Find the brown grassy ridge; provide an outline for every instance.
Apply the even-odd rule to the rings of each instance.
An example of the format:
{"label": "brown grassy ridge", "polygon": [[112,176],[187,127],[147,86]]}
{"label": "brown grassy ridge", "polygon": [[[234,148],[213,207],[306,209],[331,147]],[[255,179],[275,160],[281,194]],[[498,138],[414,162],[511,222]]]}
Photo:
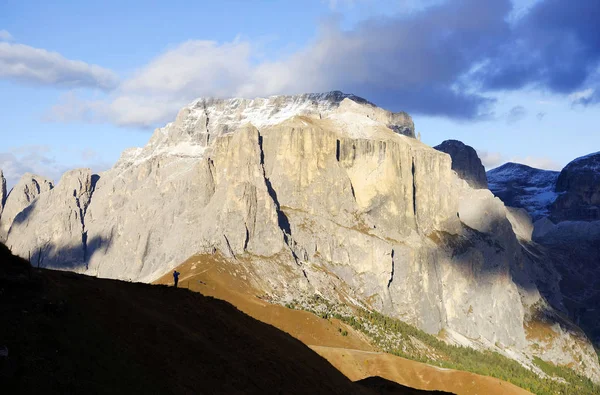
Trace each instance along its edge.
{"label": "brown grassy ridge", "polygon": [[371,394],[375,393],[424,394],[410,389],[393,386],[385,381],[353,383],[324,359],[290,335],[241,312],[227,302],[184,289],[101,279],[66,272],[32,269],[27,262],[12,256],[4,246],[0,245],[0,348],[8,347],[8,357],[0,356],[0,393],[5,394],[249,394]]}

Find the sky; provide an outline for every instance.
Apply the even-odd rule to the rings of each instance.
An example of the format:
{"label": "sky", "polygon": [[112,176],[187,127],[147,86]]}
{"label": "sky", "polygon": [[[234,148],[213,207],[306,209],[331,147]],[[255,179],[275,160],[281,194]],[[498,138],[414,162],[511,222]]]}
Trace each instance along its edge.
{"label": "sky", "polygon": [[99,2],[0,0],[0,166],[11,186],[27,171],[57,180],[65,170],[87,166],[98,172],[111,168],[125,148],[145,145],[154,129],[172,121],[180,108],[199,97],[256,97],[337,90],[361,96],[385,109],[410,113],[424,142],[433,146],[447,139],[458,139],[476,148],[488,170],[510,160],[545,169],[559,170],[576,157],[600,150],[600,23],[600,1],[596,0],[379,0],[306,0],[300,1],[246,0],[198,1],[107,0]]}

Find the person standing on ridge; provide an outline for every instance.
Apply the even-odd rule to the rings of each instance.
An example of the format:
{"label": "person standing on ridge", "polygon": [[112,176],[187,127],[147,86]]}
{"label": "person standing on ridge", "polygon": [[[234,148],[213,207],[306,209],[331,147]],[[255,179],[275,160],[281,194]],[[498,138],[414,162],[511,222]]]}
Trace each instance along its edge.
{"label": "person standing on ridge", "polygon": [[178,283],[178,279],[180,274],[178,271],[174,270],[173,274],[174,282],[174,287],[177,287]]}

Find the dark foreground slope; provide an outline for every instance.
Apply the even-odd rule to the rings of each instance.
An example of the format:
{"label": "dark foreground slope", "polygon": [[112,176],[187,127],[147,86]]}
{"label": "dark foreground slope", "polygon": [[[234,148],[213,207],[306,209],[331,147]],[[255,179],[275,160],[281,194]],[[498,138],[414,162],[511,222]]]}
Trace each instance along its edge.
{"label": "dark foreground slope", "polygon": [[[0,246],[0,352],[6,345],[9,357],[0,356],[0,393],[125,393],[129,394],[180,393],[271,393],[276,394],[299,393],[364,394],[373,393],[372,389],[350,381],[326,361],[300,342],[282,331],[247,316],[228,303],[182,289],[98,279],[66,272],[29,269],[28,263],[13,257],[4,246]],[[399,389],[396,393],[411,393]]]}

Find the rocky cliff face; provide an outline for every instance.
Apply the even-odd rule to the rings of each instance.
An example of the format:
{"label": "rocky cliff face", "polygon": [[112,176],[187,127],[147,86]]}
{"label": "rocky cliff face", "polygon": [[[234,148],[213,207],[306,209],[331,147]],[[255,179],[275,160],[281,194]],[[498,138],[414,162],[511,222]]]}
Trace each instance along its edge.
{"label": "rocky cliff face", "polygon": [[465,180],[472,188],[479,189],[488,189],[488,184],[485,169],[475,149],[457,140],[446,140],[434,148],[439,151],[449,154],[452,159],[452,169],[457,173],[460,178]]}
{"label": "rocky cliff face", "polygon": [[7,193],[6,180],[3,173],[1,169],[0,170],[0,217],[1,215],[6,201],[7,195]]}
{"label": "rocky cliff face", "polygon": [[53,185],[51,181],[43,177],[27,173],[20,180],[12,189],[6,198],[5,203],[0,220],[0,239],[6,240],[11,226],[16,216],[25,209],[41,194],[52,189]]}
{"label": "rocky cliff face", "polygon": [[[360,98],[335,92],[327,94],[275,97],[267,99],[198,100],[180,112],[175,122],[156,130],[146,147],[125,151],[118,163],[96,180],[87,170],[66,174],[55,189],[41,195],[27,211],[19,215],[8,237],[14,251],[25,256],[29,249],[43,251],[43,265],[69,269],[103,277],[152,281],[195,253],[223,253],[232,263],[244,265],[251,274],[246,281],[281,302],[318,294],[334,302],[368,307],[404,320],[434,334],[444,329],[458,341],[480,347],[490,347],[527,363],[530,341],[524,329],[531,308],[544,302],[537,287],[536,276],[544,270],[541,262],[517,237],[505,206],[487,190],[474,190],[452,171],[450,157],[414,139],[414,126],[408,114],[387,112]],[[598,362],[587,365],[586,374],[600,379]],[[556,285],[545,276],[549,287]]]}
{"label": "rocky cliff face", "polygon": [[16,215],[11,227],[8,237],[9,243],[14,251],[19,251],[23,257],[31,257],[31,262],[35,265],[51,266],[53,262],[61,262],[61,267],[67,269],[77,268],[83,262],[87,262],[87,234],[84,223],[84,219],[93,191],[95,178],[91,174],[89,169],[69,171],[63,175],[56,187],[41,194],[26,208]]}
{"label": "rocky cliff face", "polygon": [[574,221],[595,221],[600,220],[600,152],[576,159],[571,162],[561,171],[556,183],[556,191],[558,195],[551,208],[551,217],[554,222],[559,222],[567,220]]}

